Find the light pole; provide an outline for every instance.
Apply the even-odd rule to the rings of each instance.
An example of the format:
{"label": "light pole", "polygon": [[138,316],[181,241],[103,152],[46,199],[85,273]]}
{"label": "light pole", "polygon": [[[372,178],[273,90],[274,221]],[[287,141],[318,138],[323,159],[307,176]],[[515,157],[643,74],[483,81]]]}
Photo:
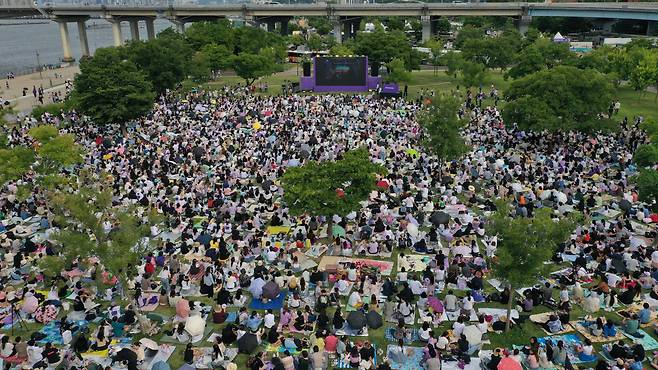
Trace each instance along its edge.
{"label": "light pole", "polygon": [[42,73],[42,69],[40,61],[40,56],[38,50],[36,52],[36,56],[38,68],[39,73],[40,77],[40,79],[43,79]]}

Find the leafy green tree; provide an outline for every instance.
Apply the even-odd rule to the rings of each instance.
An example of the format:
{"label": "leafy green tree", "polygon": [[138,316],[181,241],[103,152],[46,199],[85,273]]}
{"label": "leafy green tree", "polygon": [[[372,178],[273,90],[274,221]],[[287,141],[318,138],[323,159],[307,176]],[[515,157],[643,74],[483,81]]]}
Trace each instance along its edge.
{"label": "leafy green tree", "polygon": [[[457,112],[461,104],[460,100],[453,96],[445,94],[439,94],[433,99],[431,104],[423,111],[418,115],[418,121],[423,130],[423,144],[430,152],[438,157],[440,163],[459,158],[469,150],[463,137],[461,136],[460,131],[466,123],[458,117]],[[440,176],[444,175],[441,170]]]}
{"label": "leafy green tree", "polygon": [[638,166],[643,167],[650,166],[658,163],[658,145],[654,144],[639,145],[633,156],[633,160]]}
{"label": "leafy green tree", "polygon": [[76,144],[75,136],[70,134],[63,135],[59,135],[46,142],[41,146],[37,150],[38,155],[41,159],[39,167],[40,171],[45,174],[51,174],[63,167],[67,167],[82,162],[82,148]]}
{"label": "leafy green tree", "polygon": [[130,42],[125,48],[125,58],[133,62],[140,70],[146,74],[154,89],[157,94],[163,94],[166,90],[175,88],[175,86],[185,79],[190,55],[186,54],[188,51],[183,42],[178,40],[165,38],[158,38],[151,40]]}
{"label": "leafy green tree", "polygon": [[287,56],[286,49],[285,39],[279,34],[272,32],[268,32],[260,28],[250,27],[242,27],[234,30],[236,41],[236,51],[233,53],[237,55],[244,52],[254,54],[258,54],[262,49],[269,48],[275,48],[283,52],[283,57]]}
{"label": "leafy green tree", "polygon": [[374,32],[366,33],[359,33],[353,48],[357,55],[367,55],[372,71],[378,71],[381,65],[389,62],[395,58],[399,58],[403,60],[405,64],[405,68],[410,71],[418,67],[421,59],[419,55],[415,53],[408,41],[404,32],[399,30],[387,32],[381,26],[377,26]]}
{"label": "leafy green tree", "polygon": [[332,215],[344,216],[361,208],[361,202],[367,199],[370,193],[376,186],[376,174],[385,174],[385,169],[381,166],[373,164],[366,149],[362,148],[346,152],[340,160],[323,162],[309,161],[302,166],[287,169],[281,180],[284,191],[284,199],[293,215],[309,214],[328,217],[328,235],[331,235],[333,228]]}
{"label": "leafy green tree", "polygon": [[386,82],[403,83],[408,83],[411,78],[411,73],[405,69],[404,61],[398,58],[394,58],[391,62],[387,63],[388,74],[385,79]]}
{"label": "leafy green tree", "polygon": [[[489,220],[492,234],[498,236],[498,243],[496,257],[491,264],[492,271],[497,278],[510,287],[510,296],[507,311],[507,318],[511,317],[511,309],[515,301],[516,289],[536,282],[538,277],[544,273],[549,265],[545,264],[555,252],[559,244],[566,241],[576,226],[575,218],[564,218],[557,221],[553,220],[552,210],[547,208],[537,209],[532,218],[524,217],[509,217],[512,213],[511,207],[507,203],[498,204],[498,210]],[[509,320],[505,329],[509,331]]]}
{"label": "leafy green tree", "polygon": [[566,43],[555,43],[551,40],[546,38],[542,38],[537,40],[534,44],[528,46],[518,53],[511,69],[506,73],[505,77],[519,78],[544,69],[548,69],[565,64],[571,64],[574,57]]}
{"label": "leafy green tree", "polygon": [[442,56],[442,62],[447,68],[445,73],[456,78],[458,73],[462,66],[464,62],[463,57],[461,53],[457,53],[453,51],[450,51]]}
{"label": "leafy green tree", "polygon": [[331,55],[342,56],[353,55],[355,54],[354,50],[347,45],[343,44],[336,44],[330,49],[330,53]]}
{"label": "leafy green tree", "polygon": [[439,18],[436,22],[436,30],[440,33],[449,33],[451,30],[451,26],[450,21],[446,18]]}
{"label": "leafy green tree", "polygon": [[321,35],[325,35],[329,33],[333,29],[332,25],[327,17],[308,17],[308,25],[313,28]]}
{"label": "leafy green tree", "polygon": [[467,40],[479,40],[484,38],[485,36],[484,30],[478,27],[474,27],[473,25],[465,25],[458,33],[454,43],[454,45],[457,49],[461,49]]}
{"label": "leafy green tree", "polygon": [[518,43],[512,42],[516,40],[511,37],[505,37],[500,36],[496,37],[487,37],[480,39],[469,39],[465,41],[461,49],[465,59],[475,63],[480,63],[491,69],[496,68],[504,69],[511,64],[517,51],[517,47],[520,47],[520,38]]}
{"label": "leafy green tree", "polygon": [[75,193],[61,192],[51,192],[49,199],[55,218],[61,229],[54,237],[63,247],[57,250],[57,254],[41,261],[42,267],[52,276],[58,274],[63,266],[77,258],[84,259],[97,256],[106,271],[124,281],[126,269],[129,264],[136,265],[149,247],[148,243],[143,243],[143,238],[148,237],[152,216],[147,213],[144,217],[138,217],[134,208],[112,207],[112,196],[110,184],[99,183],[92,175],[82,173],[79,177]]}
{"label": "leafy green tree", "polygon": [[658,210],[658,206],[656,205],[658,202],[658,170],[650,169],[642,169],[636,181],[637,181],[638,194],[640,199],[641,200],[651,205],[651,207],[654,211]]}
{"label": "leafy green tree", "polygon": [[30,136],[42,144],[46,143],[54,138],[59,135],[59,130],[53,125],[40,125],[32,128],[29,131]]}
{"label": "leafy green tree", "polygon": [[293,35],[288,36],[288,43],[293,45],[296,46],[307,44],[305,39],[302,35],[298,34],[295,34]]}
{"label": "leafy green tree", "polygon": [[137,67],[132,61],[122,58],[120,51],[114,48],[103,48],[97,50],[94,56],[83,61],[80,66],[80,73],[75,77],[72,98],[76,103],[79,110],[93,119],[94,123],[103,124],[120,123],[124,128],[126,122],[141,116],[152,108],[154,97],[153,87],[146,74]]}
{"label": "leafy green tree", "polygon": [[270,75],[276,71],[276,64],[273,59],[261,54],[241,53],[233,58],[233,67],[237,75],[244,79],[247,85],[251,85],[259,78]]}
{"label": "leafy green tree", "polygon": [[23,147],[15,147],[7,149],[0,149],[0,169],[0,186],[8,181],[12,181],[20,179],[25,174],[29,171],[35,159],[35,154],[32,149]]}
{"label": "leafy green tree", "polygon": [[630,85],[637,91],[641,91],[643,95],[648,86],[658,86],[658,52],[646,52],[637,66],[632,70],[630,77]]}
{"label": "leafy green tree", "polygon": [[184,36],[195,50],[200,50],[206,45],[212,44],[219,45],[223,45],[232,52],[238,42],[235,31],[228,20],[219,20],[217,21],[194,22],[187,28]]}
{"label": "leafy green tree", "polygon": [[216,71],[225,69],[230,67],[232,64],[233,53],[225,45],[209,44],[200,49],[202,54],[203,54],[207,61],[210,68]]}
{"label": "leafy green tree", "polygon": [[503,115],[507,123],[517,123],[522,129],[541,130],[586,130],[591,126],[597,127],[596,122],[601,122],[598,118],[599,114],[606,111],[612,99],[613,89],[612,85],[606,76],[594,70],[583,70],[570,66],[559,66],[549,70],[543,70],[514,81],[505,92],[507,102],[503,110]]}
{"label": "leafy green tree", "polygon": [[482,84],[487,75],[487,70],[485,65],[480,63],[476,63],[468,61],[464,61],[460,66],[460,70],[462,75],[461,79],[463,84],[467,87],[472,87],[477,86]]}
{"label": "leafy green tree", "polygon": [[313,51],[322,50],[324,49],[325,45],[324,39],[319,35],[314,33],[315,34],[311,34],[308,38],[307,45],[309,49]]}

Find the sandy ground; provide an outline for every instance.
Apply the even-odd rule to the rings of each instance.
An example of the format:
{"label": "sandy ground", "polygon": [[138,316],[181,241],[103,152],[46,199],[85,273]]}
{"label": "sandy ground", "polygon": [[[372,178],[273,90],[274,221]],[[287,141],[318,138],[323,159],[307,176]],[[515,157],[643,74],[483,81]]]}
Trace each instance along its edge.
{"label": "sandy ground", "polygon": [[[32,94],[32,87],[44,87],[44,104],[52,103],[50,93],[56,91],[64,90],[64,84],[67,79],[72,79],[79,71],[79,66],[71,66],[62,68],[42,71],[41,76],[38,72],[32,74],[22,75],[10,80],[3,78],[0,84],[0,97],[9,100],[14,106],[17,111],[22,112],[29,111],[35,106],[39,104]],[[27,95],[23,96],[22,92],[24,87],[28,88]]]}

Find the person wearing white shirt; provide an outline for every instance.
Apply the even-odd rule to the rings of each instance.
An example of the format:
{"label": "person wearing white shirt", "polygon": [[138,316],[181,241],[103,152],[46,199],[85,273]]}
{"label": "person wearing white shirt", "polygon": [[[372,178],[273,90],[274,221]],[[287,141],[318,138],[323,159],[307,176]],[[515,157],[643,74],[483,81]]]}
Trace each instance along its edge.
{"label": "person wearing white shirt", "polygon": [[268,309],[267,312],[264,317],[264,327],[268,329],[271,329],[276,323],[275,316],[272,312],[272,309]]}
{"label": "person wearing white shirt", "polygon": [[445,299],[445,309],[448,311],[456,311],[457,309],[457,297],[454,295],[452,290],[450,290],[446,296]]}
{"label": "person wearing white shirt", "polygon": [[424,290],[422,285],[421,282],[416,279],[413,279],[408,281],[409,287],[414,295],[420,295]]}
{"label": "person wearing white shirt", "polygon": [[463,322],[463,318],[459,316],[458,321],[456,321],[453,325],[453,337],[458,338],[460,338],[466,326]]}
{"label": "person wearing white shirt", "polygon": [[402,267],[400,272],[398,272],[397,277],[397,281],[402,283],[407,281],[407,273],[405,268],[403,267]]}
{"label": "person wearing white shirt", "polygon": [[363,304],[361,295],[362,291],[360,290],[358,291],[353,291],[350,295],[348,299],[348,305],[354,308],[359,308]]}

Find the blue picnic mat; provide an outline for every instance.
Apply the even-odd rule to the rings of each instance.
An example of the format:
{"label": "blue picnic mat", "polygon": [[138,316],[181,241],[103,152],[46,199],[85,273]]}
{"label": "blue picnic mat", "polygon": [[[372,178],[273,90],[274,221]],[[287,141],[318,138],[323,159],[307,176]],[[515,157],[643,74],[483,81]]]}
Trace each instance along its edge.
{"label": "blue picnic mat", "polygon": [[280,310],[283,306],[284,301],[288,291],[282,291],[276,299],[270,300],[266,303],[263,302],[262,299],[252,299],[249,308],[257,310],[264,310],[271,309],[274,311]]}
{"label": "blue picnic mat", "polygon": [[[336,369],[348,369],[352,368],[350,365],[349,361],[344,359],[345,358],[339,358],[336,362],[336,363],[334,367]],[[374,350],[373,367],[373,368],[377,366],[377,350],[376,345],[372,342],[372,346]]]}
{"label": "blue picnic mat", "polygon": [[237,318],[237,312],[233,311],[232,312],[228,312],[228,315],[225,321],[227,323],[232,323],[236,322]]}
{"label": "blue picnic mat", "polygon": [[416,370],[424,368],[421,364],[423,357],[423,347],[405,347],[405,351],[410,349],[413,351],[411,355],[407,355],[405,352],[404,358],[400,359],[395,359],[395,356],[391,356],[391,352],[397,346],[393,345],[388,345],[386,353],[390,363],[391,369],[400,370]]}
{"label": "blue picnic mat", "polygon": [[[405,336],[404,341],[405,344],[409,344],[415,341],[419,341],[418,331],[417,327],[409,329],[411,333],[411,334],[410,338]],[[387,327],[385,331],[385,337],[388,341],[397,343],[397,339],[395,339],[394,335],[396,328],[391,327]]]}
{"label": "blue picnic mat", "polygon": [[545,346],[549,340],[554,346],[557,345],[558,341],[563,341],[564,345],[567,350],[567,355],[569,359],[572,364],[576,364],[583,363],[579,358],[577,352],[576,354],[575,347],[578,345],[583,345],[582,341],[577,334],[573,333],[567,334],[538,338],[537,340],[540,345]]}
{"label": "blue picnic mat", "polygon": [[[63,339],[60,330],[60,323],[57,321],[53,321],[42,327],[43,328],[39,331],[47,336],[38,342],[40,344],[50,343],[58,345],[63,345]],[[80,320],[72,322],[78,327],[78,330],[87,326],[89,322],[85,320]]]}
{"label": "blue picnic mat", "polygon": [[649,351],[653,350],[658,349],[658,341],[643,330],[641,329],[637,332],[644,335],[644,337],[642,338],[638,338],[628,334],[624,332],[622,332],[625,336],[635,341],[636,340],[641,341],[642,346],[644,347],[645,351]]}

